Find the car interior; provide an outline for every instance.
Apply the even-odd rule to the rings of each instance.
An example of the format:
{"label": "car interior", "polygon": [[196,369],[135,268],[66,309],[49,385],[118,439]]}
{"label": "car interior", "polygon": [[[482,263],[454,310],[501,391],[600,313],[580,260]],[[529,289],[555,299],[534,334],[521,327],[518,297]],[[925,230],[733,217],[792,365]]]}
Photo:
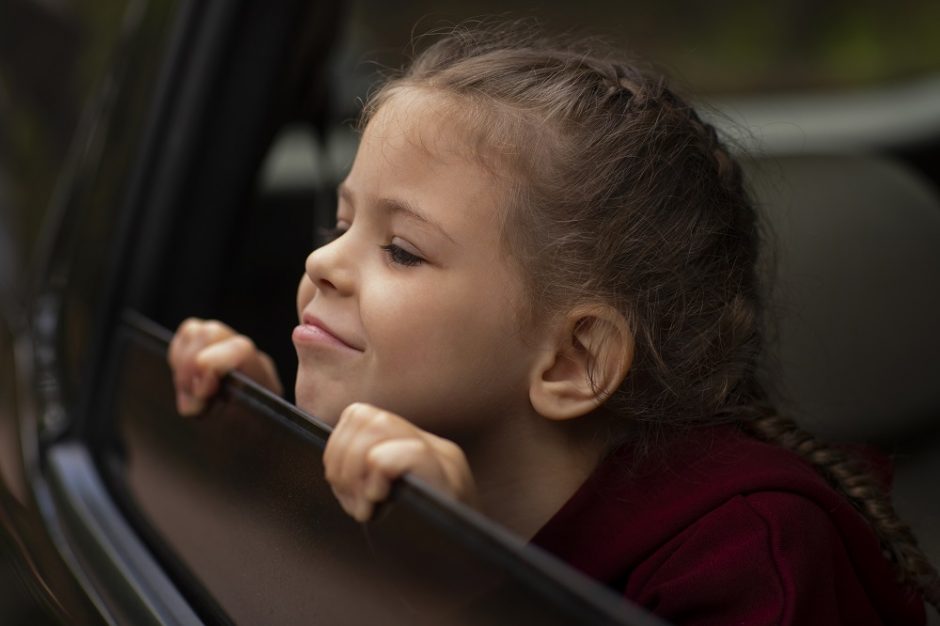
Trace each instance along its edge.
{"label": "car interior", "polygon": [[[419,484],[407,483],[375,524],[362,529],[340,511],[322,477],[320,454],[328,429],[293,407],[295,293],[305,259],[334,219],[335,189],[355,155],[357,138],[350,104],[362,90],[363,70],[343,47],[346,7],[290,0],[276,3],[152,4],[124,25],[140,37],[119,49],[128,64],[115,74],[125,91],[104,93],[87,117],[108,130],[71,158],[56,228],[43,245],[50,260],[40,271],[36,324],[41,422],[34,448],[45,453],[41,498],[69,567],[87,574],[97,607],[117,621],[289,623],[299,617],[343,623],[438,623],[442,614],[459,623],[577,623],[586,616],[598,623],[650,625],[661,622],[524,547],[498,527],[442,500]],[[772,320],[764,366],[780,409],[817,434],[839,444],[871,443],[894,461],[893,500],[934,564],[940,564],[940,341],[940,134],[892,148],[801,147],[799,142],[740,155],[771,246],[764,262]],[[249,336],[275,360],[287,390],[279,400],[236,374],[203,420],[178,419],[164,353],[168,334],[189,316],[220,319]],[[67,406],[73,421],[54,422],[41,408]],[[322,598],[349,600],[353,610],[338,614]],[[940,625],[940,616],[928,610],[929,624]]]}
{"label": "car interior", "polygon": [[[69,539],[81,544],[89,526],[110,537],[111,548],[85,544],[82,559],[110,561],[93,584],[114,596],[123,618],[142,612],[157,620],[186,621],[195,617],[211,623],[295,623],[298,619],[343,623],[450,623],[568,623],[657,624],[661,622],[469,511],[406,479],[378,521],[364,529],[341,511],[324,479],[320,458],[328,431],[324,424],[234,375],[204,419],[182,420],[176,415],[165,356],[168,332],[189,316],[221,319],[248,335],[274,357],[286,382],[296,367],[289,335],[295,323],[295,292],[305,257],[316,244],[318,228],[330,225],[336,186],[356,146],[350,125],[341,119],[326,125],[322,87],[327,71],[323,49],[333,22],[318,6],[285,2],[279,10],[210,8],[231,22],[198,58],[212,70],[191,61],[166,88],[178,94],[193,90],[192,103],[177,95],[166,123],[177,137],[139,190],[130,189],[137,219],[123,225],[128,262],[117,265],[113,301],[123,303],[99,319],[105,349],[82,431],[91,453],[76,445],[58,444],[48,453],[58,487],[80,523],[69,524]],[[65,285],[67,316],[80,326],[89,281]],[[147,588],[145,606],[128,589]],[[121,594],[110,590],[114,580],[127,581]],[[101,254],[95,248],[82,248],[77,257]]]}
{"label": "car interior", "polygon": [[893,496],[898,513],[911,525],[923,548],[935,563],[940,556],[940,501],[933,492],[940,475],[940,335],[935,327],[940,311],[940,290],[936,289],[940,260],[940,195],[935,183],[901,161],[886,155],[816,154],[775,158],[752,170],[753,185],[777,241],[775,306],[778,320],[769,370],[775,373],[780,403],[809,430],[836,442],[869,442],[891,457],[894,465]]}
{"label": "car interior", "polygon": [[[940,268],[940,198],[935,181],[897,155],[815,151],[744,158],[755,201],[763,214],[772,251],[766,260],[771,313],[778,321],[768,330],[772,339],[765,363],[779,405],[812,431],[834,442],[868,442],[890,456],[894,464],[893,491],[898,512],[909,522],[933,561],[940,559],[940,502],[933,493],[940,474],[940,336],[934,325],[940,314],[940,291],[934,288]],[[215,232],[220,261],[168,301],[182,303],[154,313],[152,317],[170,329],[187,314],[221,318],[247,334],[274,357],[286,381],[296,366],[291,345],[284,340],[294,322],[293,295],[307,253],[316,245],[317,229],[331,225],[335,188],[354,155],[356,136],[349,123],[328,130],[293,121],[274,133],[254,176],[249,202],[237,208],[223,233]]]}
{"label": "car interior", "polygon": [[[940,309],[940,291],[924,287],[935,284],[940,263],[940,193],[925,175],[892,155],[828,154],[777,155],[746,161],[747,174],[773,251],[766,260],[770,307],[776,322],[769,330],[772,341],[765,360],[779,406],[813,432],[833,442],[868,442],[890,456],[894,465],[893,494],[898,512],[912,527],[929,556],[940,559],[940,503],[933,493],[940,474],[940,429],[937,418],[940,401],[940,335],[934,328]],[[292,295],[304,257],[316,243],[316,229],[330,224],[334,189],[343,171],[324,164],[350,162],[356,133],[346,128],[344,139],[328,145],[307,128],[292,126],[277,135],[260,166],[251,202],[239,219],[241,233],[232,233],[218,299],[210,313],[245,331],[274,355],[286,380],[295,365],[291,351],[282,349],[294,317]]]}

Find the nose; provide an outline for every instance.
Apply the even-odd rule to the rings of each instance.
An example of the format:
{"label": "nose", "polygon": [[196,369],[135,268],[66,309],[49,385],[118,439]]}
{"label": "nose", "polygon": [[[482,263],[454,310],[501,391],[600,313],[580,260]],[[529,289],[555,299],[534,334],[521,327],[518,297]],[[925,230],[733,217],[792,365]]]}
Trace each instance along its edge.
{"label": "nose", "polygon": [[352,293],[355,282],[355,270],[351,258],[350,251],[344,248],[343,241],[348,235],[337,239],[312,251],[308,256],[305,263],[305,270],[306,276],[317,290],[324,292],[334,292],[338,295],[348,295]]}

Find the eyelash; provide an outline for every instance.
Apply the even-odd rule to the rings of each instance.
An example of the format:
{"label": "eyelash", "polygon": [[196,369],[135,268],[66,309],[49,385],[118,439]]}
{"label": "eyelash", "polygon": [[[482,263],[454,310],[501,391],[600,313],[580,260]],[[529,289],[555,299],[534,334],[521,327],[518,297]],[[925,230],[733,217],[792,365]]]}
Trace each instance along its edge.
{"label": "eyelash", "polygon": [[[425,262],[425,259],[418,256],[407,251],[395,244],[390,243],[380,246],[380,247],[392,263],[406,267],[412,267],[417,266]],[[346,232],[346,229],[336,227],[331,228],[320,228],[318,233],[321,247],[336,240]]]}
{"label": "eyelash", "polygon": [[424,259],[405,250],[399,246],[394,244],[387,244],[379,247],[388,255],[391,262],[402,266],[411,267],[419,265],[423,263]]}

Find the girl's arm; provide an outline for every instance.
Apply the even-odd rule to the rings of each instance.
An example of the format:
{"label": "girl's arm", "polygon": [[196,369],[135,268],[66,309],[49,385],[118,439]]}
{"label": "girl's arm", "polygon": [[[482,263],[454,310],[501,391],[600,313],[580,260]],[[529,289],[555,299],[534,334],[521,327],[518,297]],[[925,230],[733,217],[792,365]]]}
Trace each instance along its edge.
{"label": "girl's arm", "polygon": [[230,327],[218,321],[189,318],[180,325],[171,341],[168,353],[168,362],[173,371],[177,409],[181,415],[192,416],[201,412],[209,400],[218,390],[220,379],[226,374],[234,370],[238,370],[278,395],[282,394],[283,388],[272,360],[268,355],[258,349],[249,338],[236,332]]}

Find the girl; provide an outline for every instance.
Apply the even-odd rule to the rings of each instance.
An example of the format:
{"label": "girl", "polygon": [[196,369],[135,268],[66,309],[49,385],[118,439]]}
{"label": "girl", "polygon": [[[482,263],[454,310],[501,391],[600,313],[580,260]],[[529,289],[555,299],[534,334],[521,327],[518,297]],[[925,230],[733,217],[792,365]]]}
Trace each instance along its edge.
{"label": "girl", "polygon": [[[697,113],[655,78],[583,43],[558,44],[509,27],[457,30],[427,48],[404,74],[383,84],[364,105],[362,138],[353,167],[339,189],[336,239],[308,255],[298,294],[296,398],[300,407],[336,425],[323,456],[328,479],[346,512],[367,521],[396,478],[408,472],[472,506],[664,617],[682,624],[835,624],[924,623],[923,597],[938,604],[937,576],[873,478],[772,410],[756,376],[762,324],[757,272],[758,228],[738,166]],[[180,413],[198,414],[226,372],[238,368],[278,393],[282,389],[271,361],[246,338],[220,323],[191,319],[181,325],[170,347]]]}

